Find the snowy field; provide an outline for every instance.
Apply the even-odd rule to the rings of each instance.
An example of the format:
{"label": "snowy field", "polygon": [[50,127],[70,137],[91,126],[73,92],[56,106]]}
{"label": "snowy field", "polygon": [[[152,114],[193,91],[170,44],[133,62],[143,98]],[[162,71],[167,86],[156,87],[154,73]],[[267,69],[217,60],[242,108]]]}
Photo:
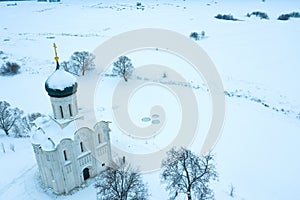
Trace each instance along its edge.
{"label": "snowy field", "polygon": [[[235,199],[297,199],[300,195],[300,159],[298,154],[300,143],[300,82],[299,78],[300,70],[299,47],[300,19],[292,18],[287,21],[276,20],[279,15],[295,11],[299,12],[300,2],[296,0],[292,1],[267,0],[263,2],[258,0],[245,2],[237,1],[202,1],[183,0],[141,1],[145,9],[137,9],[135,1],[99,1],[93,0],[87,1],[62,0],[62,3],[40,3],[33,1],[17,2],[17,5],[11,6],[14,2],[0,2],[0,50],[6,53],[9,60],[21,64],[21,73],[14,76],[0,76],[0,100],[9,102],[13,107],[18,107],[28,113],[38,112],[46,114],[51,113],[51,105],[43,84],[55,68],[52,42],[57,44],[60,61],[68,60],[73,52],[86,50],[91,52],[104,41],[120,33],[141,28],[162,28],[172,30],[188,36],[194,31],[205,31],[206,37],[196,42],[204,49],[214,62],[223,82],[226,96],[226,115],[222,135],[214,149],[220,181],[212,183],[216,199],[233,199],[229,196],[230,184],[235,187]],[[56,196],[41,186],[34,154],[29,139],[9,137],[0,131],[0,141],[4,146],[6,153],[0,148],[0,200],[57,199],[61,200],[96,199],[96,193],[91,180],[84,188],[67,195]],[[143,118],[148,117],[149,108],[159,100],[165,107],[167,118],[171,122],[164,127],[167,132],[177,132],[180,109],[174,96],[163,89],[150,86],[136,92],[129,103],[130,118],[138,125],[145,126]],[[156,151],[169,143],[165,139],[166,131],[146,141],[124,135],[116,124],[112,123],[111,142],[125,151],[145,153]],[[102,75],[95,98],[98,118],[114,122],[113,110],[118,108],[111,101],[113,90],[121,79],[114,77]],[[204,123],[209,123],[209,95],[204,88],[201,78],[194,76],[193,69],[188,68],[182,72],[199,101],[201,110],[199,117]],[[135,67],[151,62],[163,63],[176,67],[177,60],[169,55],[141,52],[129,55]],[[143,178],[148,184],[152,200],[167,199],[167,193],[160,184],[158,172],[144,174]],[[262,11],[268,14],[270,20],[262,20],[253,16],[249,18],[244,15],[254,11]],[[226,21],[213,18],[218,14],[231,14],[240,21]],[[200,133],[190,148],[198,152],[202,137]],[[15,152],[9,150],[13,144]],[[107,70],[105,74],[110,74],[112,70]],[[202,125],[203,131],[208,127]],[[170,140],[175,135],[168,136]]]}

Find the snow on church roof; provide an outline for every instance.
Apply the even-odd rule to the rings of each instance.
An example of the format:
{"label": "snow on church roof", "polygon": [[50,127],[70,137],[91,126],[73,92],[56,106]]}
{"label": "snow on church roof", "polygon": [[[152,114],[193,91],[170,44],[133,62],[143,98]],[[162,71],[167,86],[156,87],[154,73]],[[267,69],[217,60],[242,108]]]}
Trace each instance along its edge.
{"label": "snow on church roof", "polygon": [[60,67],[47,79],[46,84],[47,84],[49,88],[63,91],[65,88],[70,87],[71,87],[76,84],[76,78],[71,74],[67,72],[61,67]]}
{"label": "snow on church roof", "polygon": [[46,81],[45,84],[45,88],[48,93],[49,96],[54,97],[64,97],[69,96],[73,94],[77,91],[77,85],[76,78],[71,74],[67,72],[60,66],[58,61],[59,59],[56,48],[57,48],[56,44],[54,43],[53,45],[55,53],[56,69],[49,77]]}
{"label": "snow on church roof", "polygon": [[61,68],[57,62],[57,68],[49,77],[46,81],[45,84],[45,88],[48,93],[49,96],[56,97],[65,97],[74,94],[77,90],[77,84],[76,79],[73,75],[68,72],[66,72],[62,67]]}
{"label": "snow on church roof", "polygon": [[35,123],[36,123],[37,128],[35,132],[33,134],[31,138],[32,143],[37,145],[41,145],[42,149],[46,151],[50,151],[55,150],[56,146],[64,139],[74,139],[74,135],[77,129],[76,125],[74,121],[70,122],[67,126],[63,127],[58,124],[59,123],[55,121],[49,117],[42,117],[37,119]]}

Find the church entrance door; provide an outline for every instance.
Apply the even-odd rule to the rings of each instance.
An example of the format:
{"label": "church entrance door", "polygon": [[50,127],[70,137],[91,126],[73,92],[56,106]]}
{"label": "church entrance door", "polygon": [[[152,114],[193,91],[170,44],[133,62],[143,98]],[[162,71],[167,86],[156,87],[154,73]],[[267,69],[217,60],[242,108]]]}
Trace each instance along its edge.
{"label": "church entrance door", "polygon": [[91,177],[90,176],[89,168],[85,168],[83,171],[83,176],[84,180],[86,180]]}

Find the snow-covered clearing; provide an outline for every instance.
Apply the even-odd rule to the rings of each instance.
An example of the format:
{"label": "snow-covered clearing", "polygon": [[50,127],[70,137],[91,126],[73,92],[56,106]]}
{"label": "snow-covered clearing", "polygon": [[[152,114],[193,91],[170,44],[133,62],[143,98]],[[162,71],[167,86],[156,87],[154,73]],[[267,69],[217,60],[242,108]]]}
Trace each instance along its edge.
{"label": "snow-covered clearing", "polygon": [[[2,20],[0,28],[0,50],[7,54],[10,60],[21,64],[21,73],[14,76],[0,77],[0,100],[9,102],[13,107],[18,107],[28,113],[39,112],[46,114],[51,113],[51,105],[44,87],[45,81],[55,68],[54,53],[52,47],[54,40],[57,44],[60,61],[67,60],[74,51],[86,50],[91,52],[104,41],[119,33],[140,28],[161,28],[173,30],[187,36],[194,31],[205,31],[206,37],[196,42],[209,54],[222,78],[226,94],[226,117],[222,135],[214,150],[219,174],[219,181],[213,184],[216,199],[231,199],[228,194],[232,183],[236,190],[236,199],[295,199],[299,197],[300,175],[299,177],[300,161],[298,154],[300,143],[300,106],[299,95],[300,87],[299,76],[300,72],[299,47],[300,20],[292,18],[288,21],[277,21],[277,17],[281,14],[299,11],[300,5],[299,1],[251,1],[247,2],[233,1],[186,1],[173,0],[153,1],[147,0],[141,1],[145,9],[137,9],[136,2],[127,0],[117,1],[86,1],[62,0],[62,3],[40,3],[33,1],[16,2],[17,6],[7,6],[10,2],[0,2],[0,16]],[[61,199],[96,199],[96,193],[91,180],[90,185],[69,195],[55,196],[40,186],[35,158],[29,139],[18,139],[6,136],[1,131],[0,138],[0,199]],[[130,116],[135,123],[141,126],[147,125],[147,119],[150,107],[159,102],[165,106],[167,118],[174,126],[167,124],[164,128],[168,131],[147,140],[142,140],[124,135],[113,122],[111,126],[112,130],[111,140],[113,144],[127,151],[143,153],[160,150],[174,135],[165,134],[176,130],[180,109],[174,96],[163,88],[154,85],[138,90],[129,103]],[[108,70],[101,78],[95,98],[98,118],[113,121],[112,109],[117,109],[111,100],[114,89],[120,79],[109,75],[112,71]],[[181,72],[188,82],[182,84],[175,80],[173,84],[181,88],[185,84],[195,92],[199,104],[201,125],[204,131],[210,120],[209,95],[200,77],[196,75],[187,65]],[[165,64],[179,71],[178,60],[170,55],[142,52],[129,54],[135,67],[149,63]],[[152,195],[151,199],[167,199],[167,194],[159,180],[159,171],[143,175]],[[261,20],[255,17],[247,18],[246,14],[253,11],[263,11],[269,15],[270,20]],[[213,17],[218,14],[231,14],[242,21],[230,21],[218,20]],[[200,133],[190,148],[198,152],[202,137]],[[10,144],[15,145],[15,152],[10,150]],[[7,153],[2,153],[2,142]]]}

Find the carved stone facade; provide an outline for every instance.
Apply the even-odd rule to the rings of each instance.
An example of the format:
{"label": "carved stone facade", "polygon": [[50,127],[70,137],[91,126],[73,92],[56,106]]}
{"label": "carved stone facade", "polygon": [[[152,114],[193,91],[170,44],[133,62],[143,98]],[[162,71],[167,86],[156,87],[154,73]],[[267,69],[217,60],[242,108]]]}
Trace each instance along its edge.
{"label": "carved stone facade", "polygon": [[[41,144],[33,138],[32,142],[41,178],[45,186],[52,188],[56,194],[67,193],[71,190],[83,184],[87,178],[96,176],[110,165],[112,160],[109,134],[110,130],[107,122],[100,121],[96,124],[93,130],[86,128],[81,128],[74,133],[74,139],[68,138],[62,138],[60,142],[56,145],[51,140],[47,146],[47,144]],[[34,134],[45,134],[38,132]],[[46,149],[42,146],[45,145]],[[53,144],[51,149],[51,143]]]}

